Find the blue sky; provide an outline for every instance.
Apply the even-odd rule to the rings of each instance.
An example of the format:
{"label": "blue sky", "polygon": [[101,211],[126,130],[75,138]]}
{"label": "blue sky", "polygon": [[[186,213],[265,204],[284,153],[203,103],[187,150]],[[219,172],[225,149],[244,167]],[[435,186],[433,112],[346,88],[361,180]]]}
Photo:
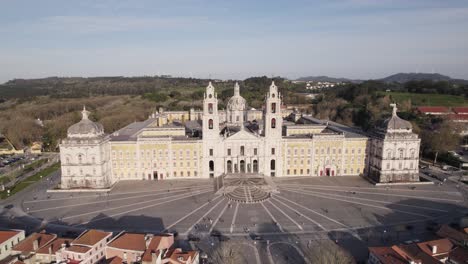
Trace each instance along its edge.
{"label": "blue sky", "polygon": [[75,1],[53,0],[30,1],[18,0],[0,0],[0,83],[15,78],[31,78],[51,76],[133,76],[167,74],[208,78],[243,78],[260,75],[279,75],[291,78],[310,75],[323,75],[354,78],[379,78],[398,72],[437,72],[460,78],[468,78],[468,0],[383,0],[263,1],[153,0],[144,1],[132,0],[111,1],[85,0]]}

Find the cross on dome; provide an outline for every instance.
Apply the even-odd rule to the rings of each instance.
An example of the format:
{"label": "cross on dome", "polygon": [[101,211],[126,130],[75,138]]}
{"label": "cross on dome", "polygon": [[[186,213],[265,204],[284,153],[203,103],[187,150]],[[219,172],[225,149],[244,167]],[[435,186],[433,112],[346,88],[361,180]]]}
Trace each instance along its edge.
{"label": "cross on dome", "polygon": [[393,103],[389,105],[393,108],[392,112],[392,116],[396,116],[397,114],[397,105],[394,103]]}
{"label": "cross on dome", "polygon": [[89,119],[89,114],[90,112],[86,110],[86,108],[87,107],[83,106],[82,114],[82,118],[83,120],[88,119]]}
{"label": "cross on dome", "polygon": [[236,82],[234,88],[234,96],[240,96],[240,87],[238,83],[239,82]]}

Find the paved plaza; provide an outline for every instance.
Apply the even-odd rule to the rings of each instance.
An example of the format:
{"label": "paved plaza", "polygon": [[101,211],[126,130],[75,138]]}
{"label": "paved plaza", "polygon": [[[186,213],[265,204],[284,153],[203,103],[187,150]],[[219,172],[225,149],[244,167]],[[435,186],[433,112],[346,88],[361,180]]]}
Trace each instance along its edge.
{"label": "paved plaza", "polygon": [[[455,186],[426,185],[377,187],[358,177],[309,177],[305,178],[284,178],[272,179],[278,191],[262,202],[250,203],[238,203],[226,196],[215,192],[215,181],[209,180],[149,181],[121,181],[108,192],[80,192],[50,193],[45,190],[55,183],[45,182],[31,190],[20,195],[12,201],[14,208],[10,210],[3,209],[2,213],[3,219],[8,214],[11,219],[35,219],[45,226],[64,226],[72,229],[96,228],[114,231],[126,230],[136,232],[177,232],[180,237],[195,236],[202,238],[200,245],[214,246],[215,241],[209,235],[216,231],[227,237],[244,243],[251,262],[256,264],[256,258],[269,258],[267,248],[285,247],[285,251],[296,243],[300,243],[303,248],[305,241],[333,238],[331,234],[347,234],[361,240],[362,230],[370,227],[376,230],[389,230],[398,225],[411,225],[415,226],[432,221],[443,221],[465,214],[467,209],[463,196]],[[258,254],[256,243],[249,238],[253,234],[272,241]],[[289,241],[284,244],[277,244],[283,237]]]}

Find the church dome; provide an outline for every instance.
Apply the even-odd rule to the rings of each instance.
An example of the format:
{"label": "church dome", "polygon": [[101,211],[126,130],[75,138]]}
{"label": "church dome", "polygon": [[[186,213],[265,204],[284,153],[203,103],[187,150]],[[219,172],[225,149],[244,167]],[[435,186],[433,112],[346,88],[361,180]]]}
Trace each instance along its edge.
{"label": "church dome", "polygon": [[390,132],[395,132],[404,130],[407,131],[411,131],[412,129],[412,124],[408,121],[401,119],[397,114],[397,109],[395,104],[392,104],[393,109],[392,116],[384,121],[382,125],[382,127],[385,131]]}
{"label": "church dome", "polygon": [[240,95],[239,87],[238,83],[236,83],[234,89],[234,94],[229,100],[227,105],[227,109],[231,111],[245,111],[247,108],[247,103],[245,99]]}
{"label": "church dome", "polygon": [[67,133],[68,137],[75,138],[91,138],[98,137],[104,134],[104,130],[102,125],[99,123],[89,120],[88,115],[89,117],[89,112],[87,111],[85,107],[84,108],[82,112],[82,120],[79,122],[73,125],[68,128]]}

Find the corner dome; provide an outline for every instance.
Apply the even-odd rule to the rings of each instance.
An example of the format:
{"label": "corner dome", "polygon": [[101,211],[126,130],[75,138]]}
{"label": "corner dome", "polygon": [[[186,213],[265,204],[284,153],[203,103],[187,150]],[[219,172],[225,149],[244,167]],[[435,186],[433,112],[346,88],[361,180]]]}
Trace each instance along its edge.
{"label": "corner dome", "polygon": [[67,131],[67,136],[70,138],[93,138],[98,137],[102,135],[104,135],[104,131],[103,126],[99,123],[89,120],[89,110],[88,112],[84,106],[82,113],[82,120],[79,122],[69,127]]}
{"label": "corner dome", "polygon": [[396,104],[390,104],[393,108],[392,116],[384,121],[382,125],[382,127],[385,131],[390,132],[395,132],[412,131],[412,125],[410,122],[400,118],[397,114],[397,109]]}
{"label": "corner dome", "polygon": [[229,100],[227,105],[227,109],[231,111],[245,111],[247,108],[247,103],[245,99],[240,95],[240,88],[238,84],[239,83],[236,83],[234,89],[234,94]]}

